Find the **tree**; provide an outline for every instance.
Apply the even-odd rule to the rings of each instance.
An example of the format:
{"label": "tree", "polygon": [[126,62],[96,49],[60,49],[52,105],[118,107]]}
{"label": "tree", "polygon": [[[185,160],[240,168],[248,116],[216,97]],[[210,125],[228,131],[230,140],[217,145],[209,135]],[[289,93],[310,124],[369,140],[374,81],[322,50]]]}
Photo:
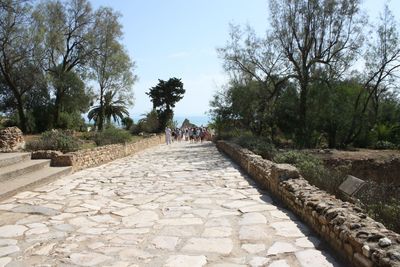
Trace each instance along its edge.
{"label": "tree", "polygon": [[377,34],[369,39],[367,50],[365,56],[365,78],[363,84],[363,90],[361,90],[354,104],[353,116],[351,126],[349,129],[346,139],[342,145],[347,145],[354,141],[360,134],[363,127],[362,123],[372,101],[373,109],[373,115],[374,119],[371,123],[373,127],[378,117],[380,99],[384,98],[386,93],[391,91],[398,80],[398,71],[400,67],[400,44],[398,26],[392,14],[387,5],[385,5],[383,13],[380,17],[379,23],[372,30]]}
{"label": "tree", "polygon": [[160,129],[158,130],[163,130],[166,126],[168,122],[172,120],[173,116],[173,109],[176,103],[182,99],[185,92],[181,79],[175,78],[171,78],[167,81],[159,79],[159,83],[154,87],[150,88],[149,92],[146,93],[150,98],[153,103],[153,107],[157,112],[160,122]]}
{"label": "tree", "polygon": [[99,130],[103,130],[103,123],[105,119],[105,114],[104,97],[109,91],[117,94],[119,98],[123,99],[125,103],[131,105],[133,102],[133,95],[132,86],[136,80],[136,76],[132,72],[134,65],[120,42],[122,36],[121,25],[118,20],[121,15],[108,8],[101,8],[95,12],[95,25],[93,33],[94,37],[92,43],[95,54],[92,58],[90,62],[94,79],[97,81],[99,87],[98,92],[99,108],[99,112],[97,120],[97,125]]}
{"label": "tree", "polygon": [[82,74],[85,69],[87,62],[93,54],[93,48],[90,44],[93,34],[93,14],[91,4],[86,0],[81,0],[61,1],[57,0],[53,1],[48,0],[36,6],[34,14],[36,31],[36,38],[41,41],[41,53],[37,54],[41,61],[41,67],[51,76],[53,93],[55,97],[54,104],[54,125],[58,127],[60,114],[63,110],[64,100],[69,89],[62,81],[67,73],[78,69]]}
{"label": "tree", "polygon": [[359,8],[359,0],[341,0],[335,1],[313,0],[270,0],[269,6],[271,17],[271,25],[274,30],[272,34],[272,39],[276,44],[277,49],[285,56],[287,62],[292,68],[293,76],[298,83],[300,93],[299,110],[299,141],[301,146],[308,146],[307,133],[307,101],[310,83],[319,77],[312,75],[322,70],[327,73],[327,77],[339,77],[350,65],[361,45],[362,35],[363,19],[360,15]]}
{"label": "tree", "polygon": [[[129,116],[129,113],[126,107],[126,104],[124,100],[120,98],[113,100],[117,93],[110,91],[105,94],[104,99],[104,103],[103,107],[104,117],[108,125],[112,124],[111,123],[111,118],[112,118],[114,122],[118,122],[124,118],[124,117]],[[88,116],[89,120],[90,120],[94,119],[96,127],[98,125],[98,121],[100,116],[101,109],[99,105],[93,108],[89,111]]]}
{"label": "tree", "polygon": [[37,81],[42,81],[43,74],[33,60],[33,56],[35,47],[35,43],[31,33],[30,6],[26,1],[16,0],[4,0],[0,6],[0,98],[4,109],[9,109],[12,111],[17,111],[20,129],[24,132],[28,132],[25,102],[26,96],[28,93],[37,87]]}

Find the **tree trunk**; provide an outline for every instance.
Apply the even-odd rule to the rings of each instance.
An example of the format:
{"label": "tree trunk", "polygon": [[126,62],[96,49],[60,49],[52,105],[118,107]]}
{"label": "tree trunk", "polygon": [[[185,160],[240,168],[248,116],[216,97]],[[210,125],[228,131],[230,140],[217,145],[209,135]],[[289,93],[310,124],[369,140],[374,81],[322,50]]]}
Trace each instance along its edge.
{"label": "tree trunk", "polygon": [[104,91],[101,87],[100,92],[100,108],[98,120],[98,130],[101,131],[103,130],[104,120],[104,98]]}
{"label": "tree trunk", "polygon": [[307,81],[304,81],[300,82],[300,93],[299,114],[299,132],[298,134],[299,144],[302,148],[304,147],[308,147],[310,142],[309,138],[307,135],[307,99],[308,83]]}
{"label": "tree trunk", "polygon": [[58,88],[56,88],[57,91],[56,96],[54,108],[54,127],[57,128],[58,128],[60,123],[59,122],[60,115],[61,111],[61,98],[60,89]]}
{"label": "tree trunk", "polygon": [[23,106],[23,102],[21,96],[16,96],[18,113],[20,124],[21,131],[24,133],[27,133],[27,122]]}

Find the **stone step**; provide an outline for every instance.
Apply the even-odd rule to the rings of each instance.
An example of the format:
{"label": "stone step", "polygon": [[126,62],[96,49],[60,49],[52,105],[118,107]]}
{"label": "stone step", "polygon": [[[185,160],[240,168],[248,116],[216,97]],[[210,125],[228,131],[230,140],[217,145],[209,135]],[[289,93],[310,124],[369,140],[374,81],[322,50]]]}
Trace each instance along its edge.
{"label": "stone step", "polygon": [[0,201],[22,191],[30,190],[36,187],[50,182],[66,175],[72,173],[72,167],[45,167],[38,170],[18,176],[13,179],[1,182],[0,191]]}
{"label": "stone step", "polygon": [[9,165],[10,166],[0,168],[0,182],[3,182],[2,183],[6,181],[25,174],[28,174],[37,170],[39,170],[45,167],[50,166],[50,160],[44,159],[46,160],[30,160],[19,162],[15,164]]}
{"label": "stone step", "polygon": [[0,168],[10,166],[10,165],[25,161],[29,160],[31,156],[30,153],[0,153]]}

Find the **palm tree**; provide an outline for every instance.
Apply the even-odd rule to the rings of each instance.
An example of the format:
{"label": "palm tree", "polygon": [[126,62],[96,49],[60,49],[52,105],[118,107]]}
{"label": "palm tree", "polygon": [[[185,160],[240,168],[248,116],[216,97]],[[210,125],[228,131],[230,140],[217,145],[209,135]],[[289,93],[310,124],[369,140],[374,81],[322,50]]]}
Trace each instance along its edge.
{"label": "palm tree", "polygon": [[130,115],[127,109],[125,101],[120,98],[114,101],[113,99],[117,93],[110,91],[104,94],[104,101],[102,101],[103,105],[98,105],[94,107],[89,111],[88,116],[90,122],[93,119],[95,123],[99,128],[99,130],[102,130],[104,121],[99,120],[106,120],[107,124],[111,124],[111,117],[113,121],[118,123],[125,117]]}

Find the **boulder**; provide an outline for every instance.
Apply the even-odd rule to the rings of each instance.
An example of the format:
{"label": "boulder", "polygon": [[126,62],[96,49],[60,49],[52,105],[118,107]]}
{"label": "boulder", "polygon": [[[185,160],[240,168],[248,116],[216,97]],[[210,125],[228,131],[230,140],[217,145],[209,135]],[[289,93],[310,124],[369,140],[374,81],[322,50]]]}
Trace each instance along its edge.
{"label": "boulder", "polygon": [[0,131],[0,152],[12,152],[20,150],[24,148],[25,147],[25,143],[22,131],[17,127],[8,127]]}

